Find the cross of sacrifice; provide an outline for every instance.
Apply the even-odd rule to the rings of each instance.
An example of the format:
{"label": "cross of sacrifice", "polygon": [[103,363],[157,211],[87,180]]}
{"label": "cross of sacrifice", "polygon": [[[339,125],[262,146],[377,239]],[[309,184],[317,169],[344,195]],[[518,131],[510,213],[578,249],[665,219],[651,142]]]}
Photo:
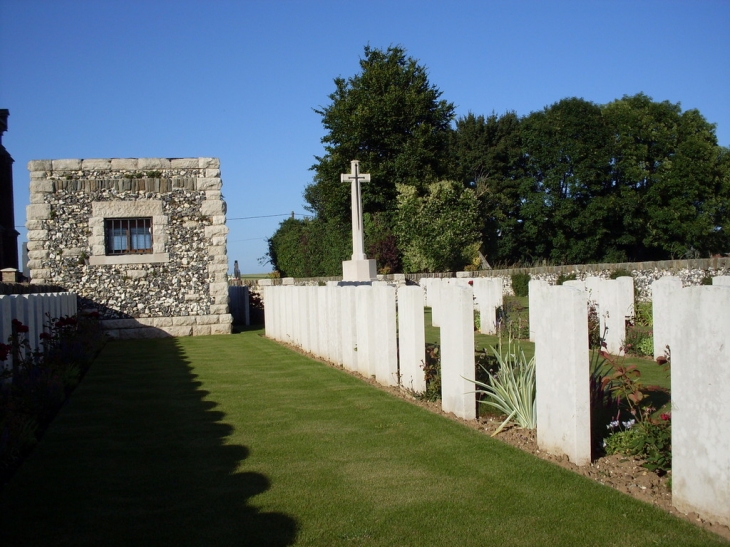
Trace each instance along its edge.
{"label": "cross of sacrifice", "polygon": [[352,222],[352,235],[353,247],[352,260],[365,260],[364,246],[363,219],[360,182],[370,182],[370,174],[361,174],[359,171],[359,161],[354,159],[351,163],[351,173],[347,173],[341,174],[341,182],[351,182]]}

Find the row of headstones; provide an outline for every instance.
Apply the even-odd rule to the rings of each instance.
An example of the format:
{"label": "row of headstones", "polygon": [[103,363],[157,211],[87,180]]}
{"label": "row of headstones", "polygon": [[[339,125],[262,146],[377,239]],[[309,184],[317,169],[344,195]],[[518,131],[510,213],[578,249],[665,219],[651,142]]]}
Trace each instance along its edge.
{"label": "row of headstones", "polygon": [[[28,328],[28,332],[24,335],[29,342],[31,351],[36,351],[41,345],[41,333],[50,331],[50,320],[77,315],[77,298],[75,293],[58,293],[25,294],[13,295],[0,295],[0,343],[9,343],[12,333],[12,320],[16,320]],[[4,364],[6,368],[12,367],[11,356]]]}
{"label": "row of headstones", "polygon": [[[367,377],[374,377],[381,385],[402,387],[420,393],[426,390],[424,367],[425,357],[424,290],[417,286],[402,286],[397,289],[386,284],[373,283],[372,285],[311,287],[303,286],[270,286],[264,288],[266,336],[300,348],[304,351]],[[476,419],[476,402],[473,381],[475,377],[473,321],[473,292],[471,286],[454,284],[442,287],[440,310],[442,325],[440,357],[441,369],[442,409],[465,419]]]}
{"label": "row of headstones", "polygon": [[[684,512],[696,512],[705,518],[730,526],[730,484],[727,479],[727,471],[730,467],[730,435],[726,434],[726,424],[730,422],[730,405],[726,404],[730,383],[730,280],[716,278],[715,286],[683,287],[680,279],[664,277],[654,282],[652,289],[654,308],[654,333],[660,325],[661,335],[671,350],[672,499],[673,505]],[[565,454],[577,465],[590,464],[591,448],[587,306],[589,301],[587,291],[569,285],[551,286],[539,281],[530,281],[530,319],[535,341],[536,375],[537,438],[540,449],[555,454]]]}

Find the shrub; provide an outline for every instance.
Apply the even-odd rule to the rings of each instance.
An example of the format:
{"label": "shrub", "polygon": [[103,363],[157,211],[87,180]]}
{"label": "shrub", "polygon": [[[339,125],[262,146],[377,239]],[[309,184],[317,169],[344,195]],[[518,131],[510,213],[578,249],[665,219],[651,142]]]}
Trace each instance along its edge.
{"label": "shrub", "polygon": [[426,346],[426,358],[423,367],[426,384],[426,391],[418,396],[421,400],[434,401],[441,399],[441,377],[440,354],[440,345],[427,343]]}
{"label": "shrub", "polygon": [[525,297],[529,296],[529,287],[530,275],[527,273],[516,273],[511,276],[512,289],[515,295],[519,297]]}
{"label": "shrub", "polygon": [[491,348],[499,366],[497,371],[482,369],[487,376],[486,381],[474,380],[473,382],[481,389],[477,389],[475,393],[486,396],[480,399],[480,403],[493,407],[505,414],[506,418],[492,435],[498,434],[512,419],[518,426],[528,429],[534,429],[536,425],[536,388],[535,361],[534,357],[528,361],[522,348],[510,338],[505,353],[500,343],[499,349]]}

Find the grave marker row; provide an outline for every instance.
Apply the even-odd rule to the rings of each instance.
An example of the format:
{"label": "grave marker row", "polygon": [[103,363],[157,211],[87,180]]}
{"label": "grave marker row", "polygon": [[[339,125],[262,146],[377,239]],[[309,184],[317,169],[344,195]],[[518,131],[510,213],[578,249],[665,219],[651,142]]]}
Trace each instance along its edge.
{"label": "grave marker row", "polygon": [[[382,385],[403,387],[419,394],[426,390],[424,367],[425,361],[424,294],[420,287],[404,286],[397,289],[386,284],[317,287],[297,286],[265,286],[264,291],[266,336],[293,345],[319,358],[329,361],[366,377],[373,377]],[[444,304],[443,315],[446,327],[442,337],[441,368],[443,409],[465,419],[474,419],[476,415],[475,385],[464,378],[474,380],[473,293],[469,285],[444,287]]]}

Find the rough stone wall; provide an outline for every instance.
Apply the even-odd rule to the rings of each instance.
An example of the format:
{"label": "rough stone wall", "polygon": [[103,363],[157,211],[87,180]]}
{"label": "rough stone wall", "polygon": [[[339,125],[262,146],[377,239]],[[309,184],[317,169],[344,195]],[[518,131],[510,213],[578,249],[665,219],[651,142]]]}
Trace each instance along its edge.
{"label": "rough stone wall", "polygon": [[[230,332],[231,317],[228,309],[225,204],[221,198],[220,160],[213,158],[142,158],[134,159],[39,160],[29,162],[31,198],[27,213],[29,267],[32,283],[60,285],[78,294],[81,308],[92,308],[98,310],[111,336],[123,337],[174,336]],[[109,217],[152,217],[154,254],[105,256],[102,215]]]}

